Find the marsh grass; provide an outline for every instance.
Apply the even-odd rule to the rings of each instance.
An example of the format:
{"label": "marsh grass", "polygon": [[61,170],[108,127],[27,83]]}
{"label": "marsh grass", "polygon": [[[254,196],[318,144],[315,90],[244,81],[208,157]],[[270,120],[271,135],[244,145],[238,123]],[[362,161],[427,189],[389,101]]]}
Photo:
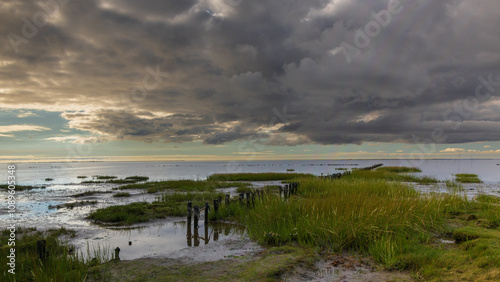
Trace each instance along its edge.
{"label": "marsh grass", "polygon": [[88,192],[84,192],[72,195],[69,197],[74,197],[76,198],[81,197],[85,197],[94,195],[99,194],[104,194],[113,193],[110,191],[86,191]]}
{"label": "marsh grass", "polygon": [[[334,252],[353,251],[370,256],[387,269],[411,270],[417,278],[425,280],[440,279],[442,274],[452,280],[457,278],[470,279],[477,277],[494,280],[499,278],[500,258],[500,209],[497,196],[478,196],[476,200],[469,200],[463,195],[457,193],[445,194],[422,195],[407,184],[400,182],[407,179],[392,172],[376,171],[359,171],[338,180],[306,179],[300,180],[299,194],[286,200],[273,193],[266,194],[262,201],[256,201],[255,208],[237,204],[227,207],[222,207],[218,213],[211,212],[210,218],[219,220],[224,219],[237,220],[245,224],[249,235],[263,244],[274,245],[298,244],[302,246],[314,246]],[[452,248],[436,243],[436,236],[455,239],[460,244]]]}
{"label": "marsh grass", "polygon": [[[52,229],[45,232],[36,231],[34,228],[20,228],[16,230],[17,239],[15,248],[16,250],[16,261],[15,276],[6,271],[11,268],[5,263],[0,265],[1,281],[86,281],[91,266],[90,262],[92,259],[102,262],[106,261],[109,256],[102,250],[87,254],[88,259],[84,259],[82,254],[75,253],[74,246],[70,245],[59,240],[57,236],[64,235],[74,236],[74,231],[68,230],[63,228],[59,229]],[[36,247],[37,240],[46,240],[46,246],[48,253],[46,260],[40,260],[37,254]],[[10,246],[4,245],[0,249],[0,255],[3,259],[10,253]],[[0,236],[3,243],[7,239],[9,234],[3,231]]]}
{"label": "marsh grass", "polygon": [[95,179],[100,180],[104,180],[115,179],[118,177],[114,176],[107,176],[97,175],[93,175],[95,176],[91,176]]}
{"label": "marsh grass", "polygon": [[363,170],[359,170],[353,171],[351,175],[347,176],[344,176],[344,178],[349,177],[353,179],[360,179],[385,180],[399,182],[412,182],[425,185],[435,184],[440,182],[436,178],[428,176],[418,176],[411,174],[400,173],[392,172],[388,170],[383,170],[379,169],[372,171]]}
{"label": "marsh grass", "polygon": [[98,223],[116,225],[131,225],[133,224],[147,222],[154,219],[160,219],[169,216],[183,216],[187,215],[187,202],[192,200],[193,206],[197,204],[200,208],[204,207],[205,202],[211,202],[220,196],[225,196],[221,193],[213,192],[202,192],[200,193],[185,193],[163,194],[157,197],[155,201],[151,203],[145,202],[132,203],[127,205],[112,206],[110,207],[99,209],[91,213],[87,218],[94,220]]}
{"label": "marsh grass", "polygon": [[389,166],[387,167],[383,167],[377,168],[378,171],[382,171],[398,173],[417,173],[422,172],[422,170],[416,167],[403,167],[393,166]]}
{"label": "marsh grass", "polygon": [[292,179],[313,177],[315,176],[311,174],[297,173],[232,173],[234,174],[228,173],[230,174],[214,174],[209,176],[206,180],[213,181],[265,181],[286,180],[290,180]]}
{"label": "marsh grass", "polygon": [[[112,176],[93,176],[93,180],[83,181],[80,183],[85,184],[96,184],[100,183],[119,184],[131,184],[145,181],[149,180],[149,177],[141,176],[135,176],[127,177],[124,179],[115,179],[118,177]],[[82,177],[77,177],[80,178]]]}
{"label": "marsh grass", "polygon": [[127,192],[119,192],[121,193],[117,193],[112,196],[114,197],[131,197],[131,194]]}
{"label": "marsh grass", "polygon": [[[35,186],[17,185],[15,187],[16,192],[17,191],[22,191],[36,189],[43,189],[47,187],[43,186],[39,187]],[[9,185],[5,184],[1,184],[0,187],[1,190],[7,190]]]}
{"label": "marsh grass", "polygon": [[58,205],[50,205],[49,204],[48,209],[60,209],[65,208],[72,209],[76,207],[81,207],[90,205],[94,205],[98,203],[98,201],[94,200],[90,201],[80,201],[68,203],[66,203]]}
{"label": "marsh grass", "polygon": [[463,183],[483,183],[478,177],[476,174],[455,174],[456,182]]}
{"label": "marsh grass", "polygon": [[119,187],[120,190],[135,189],[143,189],[147,191],[147,193],[154,193],[161,192],[167,190],[173,190],[187,192],[209,192],[214,191],[221,188],[242,187],[247,187],[251,185],[250,183],[234,182],[208,181],[196,180],[169,180],[171,181],[166,181],[150,182],[134,184],[126,185]]}

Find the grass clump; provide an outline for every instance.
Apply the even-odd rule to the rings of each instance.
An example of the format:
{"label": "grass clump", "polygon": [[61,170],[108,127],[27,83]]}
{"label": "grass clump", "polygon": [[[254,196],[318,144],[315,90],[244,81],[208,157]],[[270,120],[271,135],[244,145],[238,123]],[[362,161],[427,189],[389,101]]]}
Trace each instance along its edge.
{"label": "grass clump", "polygon": [[[43,189],[47,187],[43,186],[39,187],[35,186],[19,185],[15,185],[15,190],[18,191],[22,191],[36,189]],[[0,187],[1,190],[7,190],[9,186],[10,185],[5,184],[1,184]]]}
{"label": "grass clump", "polygon": [[410,182],[427,185],[432,184],[438,183],[440,181],[433,177],[427,176],[417,176],[410,174],[402,174],[378,169],[373,171],[367,170],[356,170],[349,176],[344,176],[344,177],[349,177],[352,179],[380,180],[385,180],[397,182]]}
{"label": "grass clump", "polygon": [[131,225],[133,224],[147,222],[154,219],[164,218],[168,216],[185,216],[187,212],[187,202],[192,201],[194,205],[198,205],[201,209],[205,203],[224,195],[222,193],[210,192],[204,192],[202,193],[186,193],[164,194],[160,196],[152,203],[142,202],[125,205],[115,206],[99,209],[91,213],[87,218],[102,224],[121,225]]}
{"label": "grass clump", "polygon": [[311,174],[297,173],[236,173],[232,174],[231,173],[227,174],[214,174],[209,176],[206,180],[213,181],[267,181],[284,180],[288,180],[307,177],[315,177]]}
{"label": "grass clump", "polygon": [[170,180],[168,181],[150,182],[127,185],[122,186],[118,189],[122,190],[133,189],[143,189],[147,191],[147,193],[155,193],[167,190],[172,190],[188,192],[195,192],[214,191],[221,188],[242,187],[246,187],[251,185],[248,183],[231,183],[216,181],[185,180]]}
{"label": "grass clump", "polygon": [[119,192],[121,193],[117,193],[112,196],[114,197],[130,197],[131,195],[130,193],[126,192]]}
{"label": "grass clump", "polygon": [[456,182],[463,183],[483,183],[478,177],[476,174],[455,174]]}
{"label": "grass clump", "polygon": [[108,176],[94,175],[93,178],[99,180],[104,180],[115,179],[118,177],[114,176]]}
{"label": "grass clump", "polygon": [[[18,228],[16,231],[16,237],[15,254],[16,262],[15,275],[7,272],[10,268],[7,263],[0,264],[1,281],[86,281],[90,268],[91,270],[90,258],[103,262],[109,259],[101,252],[96,258],[90,254],[88,259],[83,259],[83,255],[76,253],[74,246],[64,243],[58,239],[58,236],[65,235],[73,237],[75,232],[64,228],[56,229],[51,229],[45,232],[38,231],[34,228]],[[46,240],[46,249],[48,253],[45,259],[41,260],[38,256],[37,251],[37,240]],[[0,255],[3,259],[9,255],[11,246],[5,244],[0,247]],[[0,241],[7,242],[10,232],[6,230],[0,233]]]}
{"label": "grass clump", "polygon": [[91,196],[97,194],[102,194],[113,193],[110,191],[87,191],[85,192],[84,192],[72,195],[69,197],[73,197],[77,198],[80,197],[84,197]]}
{"label": "grass clump", "polygon": [[48,208],[51,209],[60,209],[65,208],[72,209],[76,207],[81,207],[90,205],[94,205],[98,203],[96,200],[92,200],[94,201],[80,201],[68,203],[57,205],[49,205]]}
{"label": "grass clump", "polygon": [[78,179],[83,179],[87,178],[87,176],[77,176]]}
{"label": "grass clump", "polygon": [[383,171],[398,173],[417,173],[422,172],[422,170],[416,167],[409,167],[393,166],[390,166],[386,167],[381,167],[376,170]]}

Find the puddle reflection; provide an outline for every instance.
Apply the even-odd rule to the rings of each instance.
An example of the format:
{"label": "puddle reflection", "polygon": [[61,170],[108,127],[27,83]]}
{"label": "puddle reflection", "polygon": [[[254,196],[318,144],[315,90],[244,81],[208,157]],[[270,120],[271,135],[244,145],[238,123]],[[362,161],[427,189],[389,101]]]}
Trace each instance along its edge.
{"label": "puddle reflection", "polygon": [[120,249],[120,258],[128,260],[142,257],[159,255],[189,247],[201,247],[210,243],[225,240],[231,238],[239,238],[245,235],[245,231],[244,227],[234,224],[220,223],[209,223],[195,228],[193,224],[187,224],[190,222],[183,221],[179,222],[173,222],[145,227],[126,229],[107,229],[102,233],[95,237],[84,241],[76,242],[85,255],[88,244],[91,251],[98,248],[103,249],[113,250],[118,246]]}

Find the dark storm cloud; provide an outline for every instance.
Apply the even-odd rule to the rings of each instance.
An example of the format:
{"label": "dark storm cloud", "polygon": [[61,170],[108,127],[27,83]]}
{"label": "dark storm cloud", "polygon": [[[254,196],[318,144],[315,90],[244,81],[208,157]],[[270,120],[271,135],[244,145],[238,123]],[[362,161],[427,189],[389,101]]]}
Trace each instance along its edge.
{"label": "dark storm cloud", "polygon": [[[22,37],[26,19],[33,23],[33,17],[48,0],[38,2],[12,1],[1,4],[0,49],[0,107],[44,109],[62,112],[70,127],[117,139],[170,142],[202,141],[207,144],[220,144],[241,139],[255,139],[272,145],[331,144],[374,142],[411,142],[430,138],[437,128],[446,133],[446,143],[500,140],[499,90],[500,72],[500,38],[498,34],[500,7],[499,1],[393,1],[383,0],[367,1],[335,0],[289,1],[243,0],[240,5],[233,1],[212,0],[172,1],[149,0],[145,1],[114,0],[66,1],[48,14],[46,25],[37,28],[36,34],[21,43],[12,42],[12,34]],[[376,22],[374,15],[392,9],[398,10],[377,30],[371,29],[366,46],[359,46],[360,30]],[[345,43],[358,48],[360,53],[345,54]],[[487,81],[491,74],[489,86],[479,80],[481,76]],[[476,94],[479,85],[483,85],[480,96]]]}

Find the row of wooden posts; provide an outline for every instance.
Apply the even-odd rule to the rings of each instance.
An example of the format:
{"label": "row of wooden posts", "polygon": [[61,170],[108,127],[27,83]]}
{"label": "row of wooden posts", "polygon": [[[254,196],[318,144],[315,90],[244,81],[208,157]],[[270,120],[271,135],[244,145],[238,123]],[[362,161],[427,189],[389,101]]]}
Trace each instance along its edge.
{"label": "row of wooden posts", "polygon": [[[198,223],[200,218],[200,213],[204,211],[204,216],[205,226],[209,221],[208,214],[209,216],[210,206],[208,202],[206,202],[204,207],[200,209],[197,205],[194,206],[190,200],[187,205],[187,222],[189,231],[191,231],[192,218],[195,231],[195,239],[197,236],[197,228],[199,227]],[[265,193],[270,193],[269,187],[268,189],[257,189],[253,192],[240,193],[238,200],[240,205],[245,205],[249,207],[255,206],[256,199],[260,201],[264,198]],[[298,194],[299,182],[293,182],[279,187],[279,196],[286,199],[292,195]],[[46,240],[37,240],[37,254],[41,260],[45,260],[48,256],[48,252],[46,248]],[[217,213],[223,202],[223,197],[219,196],[218,198],[213,200],[213,207],[215,212]],[[224,198],[224,203],[227,208],[231,204],[235,201],[232,201],[229,194],[226,194]],[[115,260],[120,260],[119,256],[120,250],[118,246],[115,250]],[[215,242],[217,240],[214,236]]]}
{"label": "row of wooden posts", "polygon": [[[190,200],[187,204],[187,215],[188,225],[191,226],[191,219],[193,218],[193,223],[195,228],[199,227],[198,223],[200,219],[200,213],[204,210],[204,218],[205,224],[209,222],[208,214],[209,216],[210,206],[208,202],[205,202],[205,206],[203,208],[199,208],[196,204],[194,207]],[[240,205],[245,205],[248,207],[255,206],[255,201],[263,199],[265,192],[269,193],[269,189],[266,191],[263,189],[257,189],[252,192],[240,193],[238,199]],[[286,199],[292,195],[297,194],[299,183],[297,182],[293,182],[279,187],[279,195]],[[213,208],[216,213],[219,211],[219,207],[222,206],[223,198],[222,196],[217,197],[219,198],[213,200]],[[226,194],[224,198],[224,203],[227,208],[232,202],[229,194]]]}

